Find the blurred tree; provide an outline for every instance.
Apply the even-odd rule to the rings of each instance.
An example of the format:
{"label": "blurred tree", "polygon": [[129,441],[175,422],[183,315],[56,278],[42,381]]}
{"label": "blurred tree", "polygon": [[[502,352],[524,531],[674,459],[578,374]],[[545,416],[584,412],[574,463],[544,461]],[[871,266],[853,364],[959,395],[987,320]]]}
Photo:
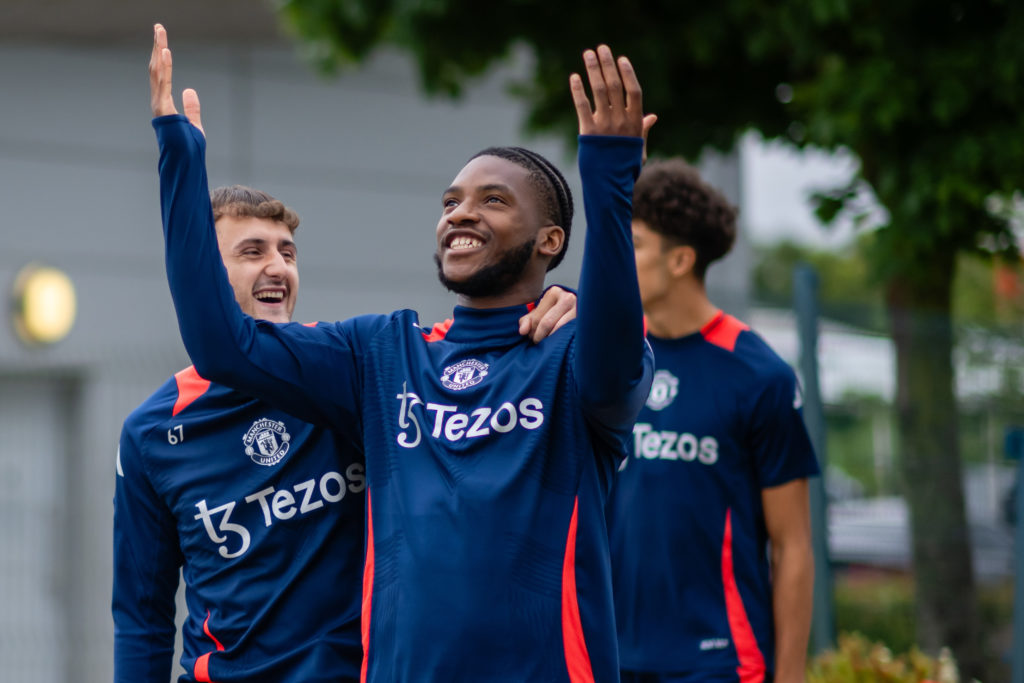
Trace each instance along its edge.
{"label": "blurred tree", "polygon": [[329,68],[365,58],[376,45],[389,42],[413,53],[428,91],[457,94],[465,82],[524,45],[533,57],[531,80],[516,85],[531,104],[529,127],[575,133],[574,113],[568,96],[567,75],[581,68],[580,51],[601,41],[631,58],[645,88],[645,109],[660,114],[651,150],[696,158],[705,146],[729,150],[744,131],[756,129],[766,138],[786,137],[798,145],[850,148],[862,164],[848,185],[820,196],[819,214],[826,222],[843,213],[858,213],[857,199],[867,187],[888,211],[888,222],[879,230],[871,264],[885,291],[890,329],[898,347],[898,414],[900,452],[911,512],[919,637],[925,647],[952,646],[969,676],[981,670],[983,658],[976,635],[978,619],[958,456],[952,366],[952,285],[958,253],[973,250],[1010,251],[1016,248],[1005,220],[990,211],[985,202],[1024,186],[1024,4],[1013,0],[813,0],[690,2],[683,0],[653,0],[627,5],[597,0],[513,0],[483,3],[475,0],[277,0],[283,18],[304,39],[314,60]]}
{"label": "blurred tree", "polygon": [[873,233],[862,234],[853,244],[841,250],[818,249],[786,241],[754,248],[753,289],[755,300],[762,305],[790,308],[793,301],[793,269],[800,263],[807,263],[817,271],[819,278],[819,305],[822,316],[873,332],[885,332],[887,327],[882,286],[872,275],[869,255],[874,237]]}

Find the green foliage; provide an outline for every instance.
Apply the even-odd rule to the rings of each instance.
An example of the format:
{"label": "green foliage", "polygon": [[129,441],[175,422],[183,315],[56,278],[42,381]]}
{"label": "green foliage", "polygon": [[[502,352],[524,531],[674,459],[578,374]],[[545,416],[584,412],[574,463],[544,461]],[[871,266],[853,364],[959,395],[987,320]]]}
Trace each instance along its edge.
{"label": "green foliage", "polygon": [[[797,265],[803,263],[813,266],[819,275],[820,289],[819,296],[822,316],[878,333],[887,331],[884,292],[874,258],[878,247],[878,233],[864,233],[850,246],[840,251],[816,249],[787,241],[756,247],[753,275],[754,297],[763,305],[786,307],[792,306],[792,277]],[[1024,262],[1016,258],[1009,260],[982,253],[965,253],[958,258],[953,293],[953,314],[957,327],[978,326],[1013,337],[1019,337],[1024,326]]]}
{"label": "green foliage", "polygon": [[753,276],[754,295],[761,304],[790,308],[793,300],[793,272],[798,264],[806,263],[814,267],[819,277],[819,299],[822,315],[827,318],[840,321],[868,330],[881,332],[886,329],[882,286],[872,275],[872,266],[868,256],[875,236],[870,233],[861,236],[851,247],[841,252],[808,248],[791,242],[783,242],[756,249]]}
{"label": "green foliage", "polygon": [[[835,613],[838,626],[841,632],[839,653],[826,653],[813,660],[809,669],[820,676],[830,675],[834,677],[816,678],[808,676],[808,683],[859,681],[917,681],[917,678],[873,678],[872,659],[884,659],[882,642],[889,651],[910,653],[902,658],[906,665],[911,654],[917,662],[928,660],[916,650],[915,630],[914,581],[908,575],[851,569],[837,573],[835,585]],[[1012,626],[1013,587],[1012,580],[982,585],[979,590],[983,644],[990,667],[988,681],[1009,680],[1007,647]],[[840,672],[852,667],[863,676],[859,678],[843,678]]]}
{"label": "green foliage", "polygon": [[835,585],[835,615],[840,629],[844,631],[854,631],[873,641],[885,642],[893,650],[903,652],[912,648],[916,641],[913,584],[909,577],[889,574],[861,573],[850,571],[840,576]]}
{"label": "green foliage", "polygon": [[[580,51],[603,41],[631,58],[645,86],[645,108],[661,117],[652,137],[652,153],[696,156],[708,145],[727,150],[745,130],[757,129],[767,138],[784,137],[800,145],[853,149],[863,164],[849,188],[866,181],[889,212],[892,223],[883,230],[885,265],[902,273],[928,266],[927,257],[938,250],[977,249],[981,235],[993,237],[985,243],[1009,247],[1005,221],[991,217],[984,200],[1024,187],[1024,87],[1024,4],[1002,0],[937,5],[923,0],[825,0],[764,3],[753,0],[727,0],[717,3],[653,0],[633,5],[511,0],[481,4],[472,0],[278,0],[282,18],[307,42],[320,65],[339,65],[364,58],[375,44],[387,42],[409,51],[420,66],[423,83],[430,92],[457,95],[465,83],[523,44],[533,53],[532,74],[515,88],[531,102],[530,127],[575,134],[576,125],[567,90],[567,74],[581,69]],[[827,195],[820,215],[833,218],[848,206],[847,186]]]}
{"label": "green foliage", "polygon": [[891,650],[880,642],[873,642],[859,633],[840,635],[839,650],[826,652],[816,657],[810,662],[806,679],[808,683],[958,683],[960,679],[956,664],[948,651],[942,652],[938,658],[929,657],[913,646],[904,654],[894,656]]}

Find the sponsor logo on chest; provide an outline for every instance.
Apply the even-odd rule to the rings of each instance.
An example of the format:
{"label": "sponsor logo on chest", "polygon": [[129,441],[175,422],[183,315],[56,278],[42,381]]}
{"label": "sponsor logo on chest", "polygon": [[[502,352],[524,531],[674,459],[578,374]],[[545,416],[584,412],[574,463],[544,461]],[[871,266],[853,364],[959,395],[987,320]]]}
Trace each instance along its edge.
{"label": "sponsor logo on chest", "polygon": [[[466,405],[456,402],[426,401],[417,393],[410,390],[407,381],[402,383],[401,390],[395,397],[398,401],[397,433],[396,440],[399,446],[409,449],[417,447],[427,438],[454,443],[464,440],[509,433],[518,429],[534,430],[543,425],[545,419],[543,402],[539,398],[531,397],[504,401],[498,400],[495,405]],[[489,375],[489,365],[474,359],[468,359],[445,367],[439,379],[442,386],[450,390],[459,391],[479,384]]]}
{"label": "sponsor logo on chest", "polygon": [[699,437],[691,433],[668,430],[654,430],[652,425],[647,423],[637,423],[633,428],[635,457],[652,460],[657,459],[690,462],[696,461],[706,465],[714,465],[719,459],[719,443],[714,436]]}
{"label": "sponsor logo on chest", "polygon": [[[242,500],[234,500],[212,507],[205,498],[195,503],[196,513],[193,520],[201,521],[208,538],[218,549],[219,555],[227,560],[246,554],[253,542],[253,531],[240,521],[232,521],[232,515],[237,511],[244,511],[254,507],[259,510],[262,523],[267,528],[273,527],[275,523],[296,518],[300,519],[313,512],[342,501],[347,494],[358,494],[364,492],[366,485],[364,466],[360,463],[351,463],[344,472],[328,471],[317,477],[288,486],[278,488],[272,485],[245,496]],[[326,523],[335,523],[333,519],[328,519]]]}

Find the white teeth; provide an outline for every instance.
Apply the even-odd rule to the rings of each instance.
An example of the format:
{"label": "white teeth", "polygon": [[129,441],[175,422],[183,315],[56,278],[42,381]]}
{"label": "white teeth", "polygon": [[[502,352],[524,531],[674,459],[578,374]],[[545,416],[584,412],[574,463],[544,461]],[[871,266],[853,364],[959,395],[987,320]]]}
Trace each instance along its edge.
{"label": "white teeth", "polygon": [[482,241],[478,240],[478,239],[466,236],[458,236],[453,239],[449,245],[449,249],[465,249],[478,247],[482,245]]}
{"label": "white teeth", "polygon": [[276,302],[283,301],[284,295],[281,291],[267,291],[265,292],[260,292],[255,295],[256,299],[261,301]]}

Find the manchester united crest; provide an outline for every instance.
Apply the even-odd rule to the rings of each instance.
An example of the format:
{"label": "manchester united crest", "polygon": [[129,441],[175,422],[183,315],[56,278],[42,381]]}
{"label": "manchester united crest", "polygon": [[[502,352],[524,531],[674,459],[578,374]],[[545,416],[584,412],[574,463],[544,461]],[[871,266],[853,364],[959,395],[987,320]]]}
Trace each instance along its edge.
{"label": "manchester united crest", "polygon": [[273,466],[282,460],[289,450],[291,438],[287,431],[283,422],[265,418],[256,420],[242,439],[245,446],[245,452],[255,463],[265,466]]}
{"label": "manchester united crest", "polygon": [[449,389],[460,390],[479,384],[488,373],[489,365],[474,359],[468,359],[445,368],[440,379],[442,385]]}
{"label": "manchester united crest", "polygon": [[671,404],[678,392],[678,387],[679,379],[666,370],[658,370],[654,375],[651,389],[646,404],[652,410],[659,411]]}

